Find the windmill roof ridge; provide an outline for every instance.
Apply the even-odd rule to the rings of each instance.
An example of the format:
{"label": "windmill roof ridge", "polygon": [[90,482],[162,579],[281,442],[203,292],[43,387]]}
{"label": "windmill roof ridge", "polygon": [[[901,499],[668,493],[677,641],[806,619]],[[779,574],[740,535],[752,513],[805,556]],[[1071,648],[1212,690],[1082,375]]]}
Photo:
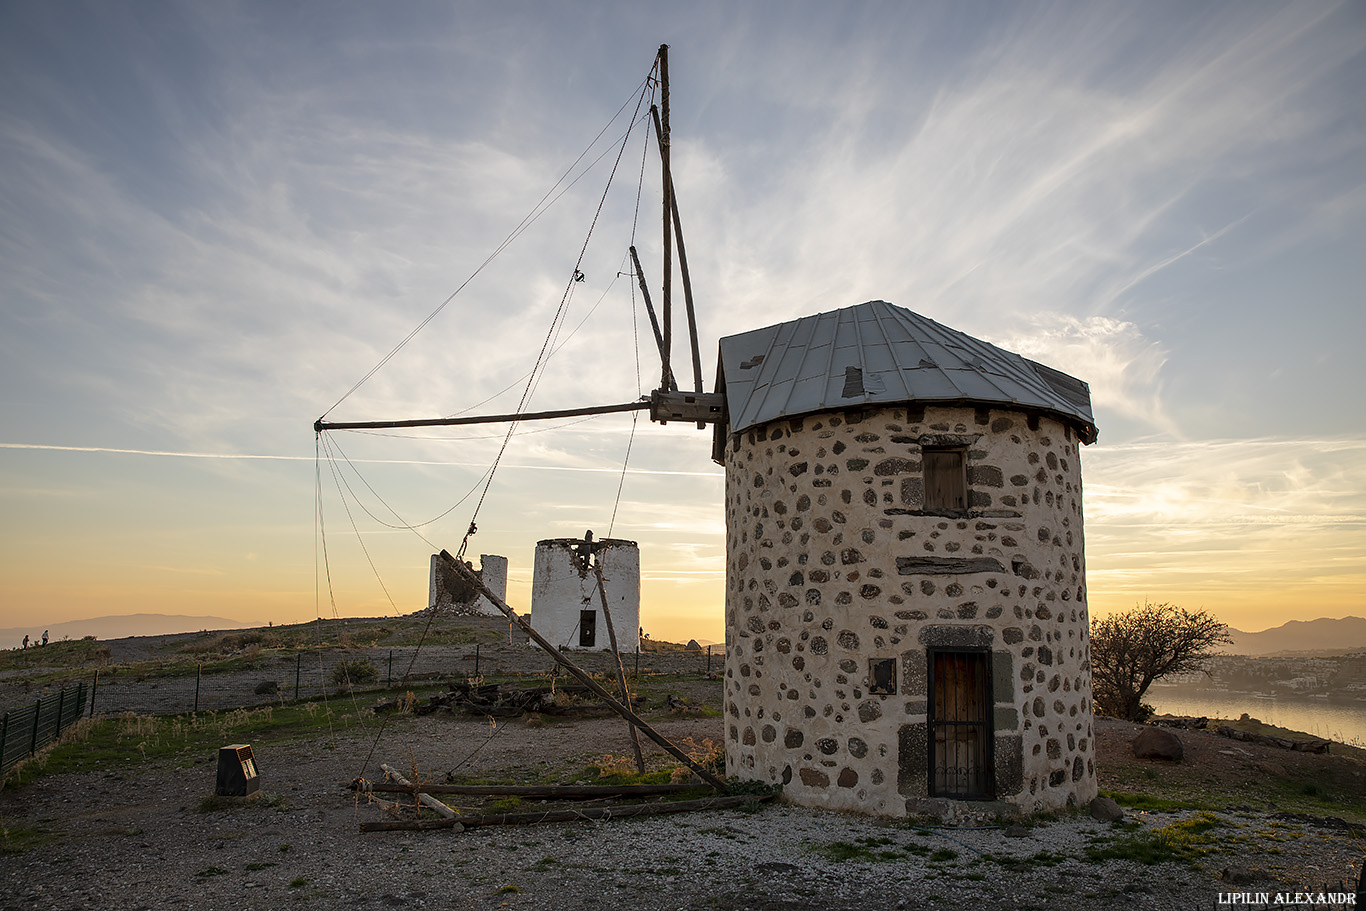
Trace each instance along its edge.
{"label": "windmill roof ridge", "polygon": [[913,402],[999,405],[1051,414],[1075,426],[1084,442],[1094,442],[1096,435],[1089,386],[1080,379],[883,300],[873,300],[725,337],[720,340],[721,376],[733,433],[772,420],[869,405]]}

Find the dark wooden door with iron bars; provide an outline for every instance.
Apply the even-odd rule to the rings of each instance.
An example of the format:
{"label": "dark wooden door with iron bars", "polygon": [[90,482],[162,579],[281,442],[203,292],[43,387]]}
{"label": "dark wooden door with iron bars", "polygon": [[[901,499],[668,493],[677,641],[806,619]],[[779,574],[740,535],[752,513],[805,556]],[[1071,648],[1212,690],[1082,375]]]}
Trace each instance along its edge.
{"label": "dark wooden door with iron bars", "polygon": [[991,663],[989,650],[933,649],[928,654],[930,689],[928,696],[930,737],[929,766],[930,796],[970,800],[989,800],[995,797],[994,780]]}

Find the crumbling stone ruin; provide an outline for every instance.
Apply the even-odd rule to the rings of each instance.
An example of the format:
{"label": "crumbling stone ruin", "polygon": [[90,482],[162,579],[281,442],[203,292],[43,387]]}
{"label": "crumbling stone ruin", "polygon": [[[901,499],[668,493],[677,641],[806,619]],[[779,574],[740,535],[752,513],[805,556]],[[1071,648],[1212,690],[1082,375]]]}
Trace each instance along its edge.
{"label": "crumbling stone ruin", "polygon": [[[428,610],[442,616],[503,616],[496,606],[452,569],[437,553],[431,556]],[[508,561],[504,556],[480,554],[480,569],[474,571],[486,587],[502,599],[506,600]]]}

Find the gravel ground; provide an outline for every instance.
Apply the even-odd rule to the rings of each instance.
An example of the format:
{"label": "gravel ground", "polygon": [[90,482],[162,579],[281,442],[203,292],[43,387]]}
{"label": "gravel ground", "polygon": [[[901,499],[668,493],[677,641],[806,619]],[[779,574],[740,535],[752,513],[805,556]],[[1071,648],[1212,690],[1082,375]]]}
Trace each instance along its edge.
{"label": "gravel ground", "polygon": [[[1092,839],[1116,835],[1111,825],[1080,816],[1035,826],[1022,837],[1008,837],[1003,829],[919,829],[909,824],[772,804],[755,811],[716,811],[642,819],[448,831],[359,833],[359,822],[389,817],[342,787],[359,774],[378,781],[382,761],[439,782],[450,767],[472,775],[580,769],[602,753],[626,751],[624,725],[612,718],[530,727],[519,721],[503,722],[491,741],[486,721],[441,714],[393,723],[376,748],[373,734],[341,735],[333,748],[319,742],[257,748],[264,798],[208,813],[199,807],[214,785],[214,759],[183,771],[159,762],[101,773],[44,775],[27,787],[0,792],[0,816],[8,827],[31,827],[54,834],[50,841],[18,854],[0,855],[0,909],[229,909],[250,908],[615,909],[882,909],[967,906],[981,909],[1216,908],[1220,891],[1306,890],[1356,874],[1366,842],[1301,823],[1276,823],[1276,855],[1260,837],[1206,860],[1207,871],[1170,863],[1149,867],[1127,861],[1091,862],[1082,853]],[[658,727],[673,740],[720,738],[720,719],[662,721]],[[1264,815],[1221,814],[1229,834],[1270,831]],[[1229,865],[1261,869],[1266,876],[1238,886],[1220,882],[1218,872]],[[1131,815],[1143,827],[1165,826],[1192,813]],[[836,860],[828,853],[840,844],[866,848],[863,859]],[[1129,732],[1118,723],[1099,721],[1115,743]]]}
{"label": "gravel ground", "polygon": [[[91,773],[43,775],[26,787],[0,791],[0,822],[26,849],[0,855],[0,909],[387,909],[731,909],[957,909],[1220,908],[1220,893],[1306,891],[1357,879],[1366,842],[1344,830],[1247,810],[1219,814],[1220,850],[1203,858],[1200,867],[1086,859],[1089,844],[1133,833],[1081,816],[1037,824],[1013,838],[1003,829],[918,828],[907,823],[770,804],[752,812],[729,810],[637,819],[450,831],[359,833],[359,822],[389,819],[382,809],[343,787],[358,776],[381,781],[383,761],[425,781],[442,781],[453,766],[463,775],[567,781],[602,754],[628,752],[624,724],[613,718],[530,726],[517,719],[492,728],[482,719],[440,714],[402,719],[384,729],[339,734],[334,740],[256,746],[264,797],[222,809],[201,809],[214,784],[216,757],[208,754],[188,769],[167,760]],[[1312,781],[1319,764],[1352,760],[1296,754],[1228,741],[1205,733],[1181,732],[1188,751],[1176,774],[1220,784],[1225,794],[1249,778],[1289,770]],[[100,711],[185,711],[183,680],[101,681]],[[1128,747],[1137,727],[1097,718],[1097,748],[1103,788],[1107,770],[1134,773]],[[482,647],[483,672],[539,672],[549,660],[535,649],[507,644]],[[471,673],[472,647],[424,648],[422,673]],[[657,727],[674,741],[722,740],[721,719],[660,720]],[[111,642],[117,661],[147,660],[177,644],[166,636]],[[228,700],[264,679],[293,679],[267,664],[216,680]],[[648,656],[659,670],[698,672],[699,655]],[[1128,820],[1146,829],[1168,826],[1195,814],[1131,813]],[[33,697],[16,682],[0,681],[0,696]],[[346,651],[387,663],[387,649]],[[350,704],[364,707],[375,694],[366,694]],[[1357,763],[1346,771],[1366,784]],[[1244,871],[1224,882],[1223,870]]]}

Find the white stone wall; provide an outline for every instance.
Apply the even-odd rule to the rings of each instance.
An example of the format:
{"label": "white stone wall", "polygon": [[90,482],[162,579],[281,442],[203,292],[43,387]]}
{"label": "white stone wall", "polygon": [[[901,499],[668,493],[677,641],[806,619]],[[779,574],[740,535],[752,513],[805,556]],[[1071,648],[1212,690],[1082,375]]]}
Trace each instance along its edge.
{"label": "white stone wall", "polygon": [[[429,588],[429,609],[460,616],[504,615],[486,596],[472,590],[454,573],[439,554],[433,554],[430,563]],[[508,559],[504,556],[480,554],[480,569],[474,570],[486,587],[506,602]]]}
{"label": "white stone wall", "polygon": [[[534,629],[553,644],[570,649],[590,648],[596,650],[608,650],[611,643],[593,566],[595,562],[601,562],[609,605],[620,652],[639,651],[640,609],[640,569],[638,545],[634,542],[616,539],[604,539],[587,544],[581,539],[552,539],[538,542],[535,553],[530,623]],[[595,643],[591,646],[580,646],[581,611],[593,611],[595,616]]]}
{"label": "white stone wall", "polygon": [[[727,773],[784,785],[784,797],[797,803],[897,817],[943,806],[928,802],[927,651],[931,646],[990,649],[996,798],[1029,811],[1086,803],[1096,795],[1079,454],[1077,435],[1057,420],[995,408],[903,406],[774,422],[732,438],[726,452],[727,578]],[[965,446],[969,500],[960,515],[926,513],[921,446]],[[869,694],[869,663],[875,659],[896,659],[896,694]]]}

